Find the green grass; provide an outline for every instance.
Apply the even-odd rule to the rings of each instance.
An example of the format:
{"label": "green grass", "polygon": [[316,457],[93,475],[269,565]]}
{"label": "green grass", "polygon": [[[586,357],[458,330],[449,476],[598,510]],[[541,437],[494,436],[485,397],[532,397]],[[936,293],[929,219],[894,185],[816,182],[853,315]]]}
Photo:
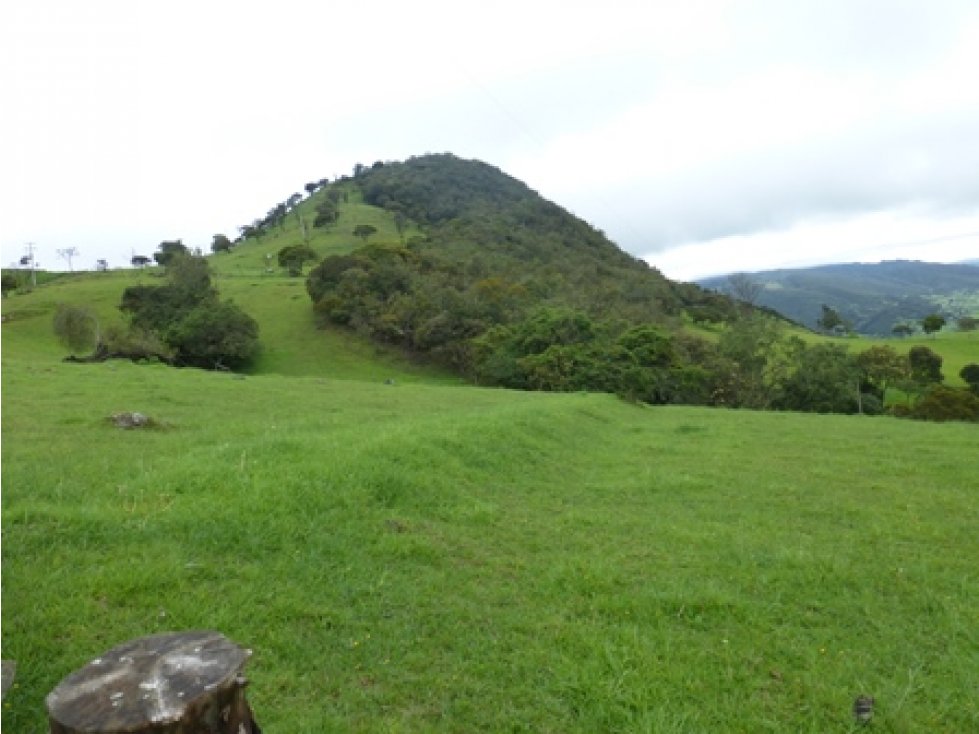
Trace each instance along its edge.
{"label": "green grass", "polygon": [[[979,731],[979,538],[976,427],[874,418],[636,407],[603,395],[553,395],[472,388],[343,333],[315,329],[302,280],[265,274],[261,251],[248,244],[232,255],[216,257],[218,287],[260,320],[265,351],[247,377],[119,363],[70,365],[50,331],[57,302],[87,304],[111,321],[125,285],[156,279],[152,271],[72,275],[3,301],[2,655],[18,661],[17,685],[4,701],[3,723],[16,732],[46,731],[43,698],[66,674],[125,639],[161,631],[214,627],[252,650],[249,697],[265,730],[291,732],[629,732],[854,731],[849,706],[860,692],[878,698],[874,732]],[[976,361],[974,335],[944,335],[922,341],[952,362]],[[124,409],[144,412],[163,424],[152,431],[120,431],[105,418]]]}
{"label": "green grass", "polygon": [[[975,428],[882,419],[636,407],[602,395],[551,395],[429,385],[275,376],[246,377],[125,364],[69,365],[3,346],[3,657],[18,660],[18,687],[7,696],[2,721],[13,731],[44,731],[43,697],[67,673],[124,639],[165,630],[215,628],[252,649],[250,699],[266,731],[531,731],[536,732],[849,731],[852,698],[864,691],[878,698],[877,732],[970,731],[979,728],[979,600]],[[139,410],[166,424],[156,431],[119,431],[104,419],[120,410]]]}

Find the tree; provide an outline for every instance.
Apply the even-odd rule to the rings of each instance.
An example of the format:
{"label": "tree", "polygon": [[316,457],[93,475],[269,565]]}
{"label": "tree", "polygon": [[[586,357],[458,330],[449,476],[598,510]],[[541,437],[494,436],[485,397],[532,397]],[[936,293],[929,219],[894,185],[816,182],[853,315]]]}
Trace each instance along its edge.
{"label": "tree", "polygon": [[318,204],[315,209],[316,214],[313,224],[314,227],[323,227],[336,222],[338,218],[339,212],[335,203],[331,199],[326,199]]}
{"label": "tree", "polygon": [[924,395],[909,413],[911,417],[925,420],[940,421],[979,421],[979,397],[969,390],[952,388],[944,385],[935,384],[928,388]]}
{"label": "tree", "polygon": [[913,325],[905,322],[898,323],[893,326],[892,331],[895,335],[903,338],[909,336],[914,333],[915,329]]}
{"label": "tree", "polygon": [[2,290],[2,297],[6,298],[11,290],[16,290],[19,286],[19,279],[14,273],[4,272],[0,278],[0,290]]}
{"label": "tree", "polygon": [[960,331],[973,331],[979,328],[979,318],[977,318],[966,316],[962,316],[957,321],[957,326]]}
{"label": "tree", "polygon": [[308,195],[312,196],[311,195],[317,191],[320,185],[318,182],[309,182],[304,185],[304,188]]}
{"label": "tree", "polygon": [[859,388],[860,371],[854,358],[849,355],[846,347],[835,344],[819,344],[802,348],[795,360],[796,370],[778,385],[778,394],[774,402],[776,408],[822,413],[855,413],[862,410]]}
{"label": "tree", "polygon": [[972,391],[978,395],[979,395],[979,364],[971,363],[966,365],[960,370],[959,375],[969,386]]}
{"label": "tree", "polygon": [[225,234],[214,234],[211,249],[213,253],[224,252],[229,253],[233,248],[233,244]]}
{"label": "tree", "polygon": [[153,260],[147,256],[141,255],[134,255],[131,259],[131,265],[134,267],[138,267],[141,269],[152,262]]}
{"label": "tree", "polygon": [[926,334],[932,334],[941,330],[946,323],[946,319],[941,314],[930,314],[922,319],[921,323],[922,327]]}
{"label": "tree", "polygon": [[62,303],[57,306],[53,321],[53,329],[60,341],[73,352],[88,350],[95,351],[100,343],[101,337],[98,319],[92,310],[84,307],[68,305]]}
{"label": "tree", "polygon": [[354,227],[353,232],[354,236],[360,237],[366,242],[369,237],[377,232],[377,228],[375,226],[368,224],[359,224]]}
{"label": "tree", "polygon": [[211,369],[234,369],[244,366],[258,350],[258,323],[231,302],[201,304],[173,326],[167,338],[168,344],[177,350],[177,359],[180,364]]}
{"label": "tree", "polygon": [[734,298],[750,306],[754,306],[764,286],[745,273],[734,273],[728,277],[728,287],[729,291]]}
{"label": "tree", "polygon": [[845,333],[849,331],[846,323],[837,311],[826,304],[822,304],[821,309],[821,315],[817,322],[817,326],[826,333],[840,332],[841,331]]}
{"label": "tree", "polygon": [[290,210],[294,208],[301,202],[303,198],[301,194],[297,192],[291,195],[286,201],[286,205]]}
{"label": "tree", "polygon": [[233,368],[243,365],[257,350],[258,324],[231,302],[219,302],[217,291],[212,285],[207,261],[201,257],[178,253],[173,256],[166,269],[167,284],[159,286],[132,285],[124,291],[120,309],[130,314],[133,329],[152,333],[173,351],[175,364],[211,368]]}
{"label": "tree", "polygon": [[154,260],[159,264],[164,266],[168,265],[173,258],[179,255],[186,255],[190,254],[189,249],[179,239],[174,241],[165,241],[160,244],[157,252],[153,256]]}
{"label": "tree", "polygon": [[400,239],[403,245],[405,240],[405,232],[407,227],[408,217],[401,211],[396,211],[394,215],[394,223]]}
{"label": "tree", "polygon": [[857,355],[856,362],[863,375],[863,379],[883,405],[888,385],[909,377],[909,367],[907,359],[895,351],[892,347],[885,345],[875,345]]}
{"label": "tree", "polygon": [[58,255],[68,263],[70,272],[72,270],[72,262],[73,258],[80,254],[77,247],[72,246],[67,248],[57,250]]}
{"label": "tree", "polygon": [[910,379],[920,386],[942,382],[943,378],[941,368],[943,360],[941,356],[925,346],[915,346],[910,349],[908,355]]}
{"label": "tree", "polygon": [[303,265],[307,262],[315,261],[319,256],[313,249],[305,245],[290,245],[279,250],[277,257],[279,265],[287,269],[290,276],[297,277],[301,275]]}

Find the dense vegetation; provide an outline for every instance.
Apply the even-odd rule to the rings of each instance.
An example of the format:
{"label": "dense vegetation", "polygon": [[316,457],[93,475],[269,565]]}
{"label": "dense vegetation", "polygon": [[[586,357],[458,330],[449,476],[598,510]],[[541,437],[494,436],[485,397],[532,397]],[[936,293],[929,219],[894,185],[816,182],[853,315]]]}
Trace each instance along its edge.
{"label": "dense vegetation", "polygon": [[[376,243],[328,256],[310,272],[306,287],[322,322],[346,326],[377,340],[438,361],[479,384],[550,391],[603,391],[654,404],[676,403],[820,412],[881,413],[886,395],[870,359],[861,360],[842,345],[810,345],[798,337],[788,338],[784,321],[756,307],[744,293],[740,303],[692,285],[677,285],[617,248],[598,231],[489,165],[441,154],[359,169],[353,181],[367,202],[389,211],[395,219],[420,223],[422,234],[397,243]],[[941,381],[940,358],[937,371],[926,375],[895,353],[892,384],[917,397]],[[912,405],[902,405],[902,415],[979,419],[970,394],[960,389],[952,399],[960,409],[925,415]],[[714,327],[708,340],[684,327],[691,322]]]}
{"label": "dense vegetation", "polygon": [[[139,285],[126,288],[122,295],[121,310],[131,316],[131,327],[126,336],[132,341],[132,334],[146,335],[169,348],[167,354],[144,354],[145,350],[140,350],[138,356],[163,356],[177,365],[216,369],[238,369],[248,364],[258,349],[258,323],[231,301],[221,301],[211,281],[210,269],[205,258],[180,252],[165,255],[167,283],[163,285]],[[109,352],[120,352],[109,345]],[[167,253],[167,249],[161,246],[161,252]]]}

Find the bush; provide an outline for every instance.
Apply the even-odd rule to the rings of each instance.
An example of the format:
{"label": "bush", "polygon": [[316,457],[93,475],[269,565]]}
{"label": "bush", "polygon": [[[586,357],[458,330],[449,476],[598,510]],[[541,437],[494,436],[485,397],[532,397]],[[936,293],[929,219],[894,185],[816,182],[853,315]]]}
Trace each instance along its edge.
{"label": "bush", "polygon": [[53,328],[60,341],[73,352],[80,351],[95,351],[99,345],[100,339],[98,319],[90,309],[66,304],[58,304],[53,321]]}
{"label": "bush", "polygon": [[928,390],[911,411],[911,417],[927,420],[938,421],[947,421],[951,420],[979,422],[979,398],[969,390],[952,388],[942,385],[935,385]]}
{"label": "bush", "polygon": [[176,351],[177,364],[214,369],[234,369],[245,365],[258,351],[258,323],[231,302],[208,304],[195,309],[171,329],[167,341]]}

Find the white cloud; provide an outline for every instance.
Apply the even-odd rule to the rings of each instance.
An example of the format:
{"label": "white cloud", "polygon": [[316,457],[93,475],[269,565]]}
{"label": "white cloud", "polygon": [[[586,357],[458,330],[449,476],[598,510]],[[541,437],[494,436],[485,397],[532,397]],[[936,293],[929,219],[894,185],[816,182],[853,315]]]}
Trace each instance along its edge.
{"label": "white cloud", "polygon": [[[979,91],[972,78],[979,65],[979,9],[969,2],[685,2],[503,2],[487,5],[433,0],[335,4],[288,0],[272,6],[218,0],[136,4],[125,0],[34,0],[10,5],[0,26],[0,88],[6,107],[0,122],[0,240],[4,263],[19,256],[25,241],[50,250],[76,244],[90,261],[108,253],[114,265],[127,262],[131,248],[150,252],[161,239],[177,237],[206,246],[212,234],[251,220],[311,180],[348,172],[354,163],[448,150],[499,166],[600,227],[631,252],[655,252],[733,237],[771,264],[810,256],[801,233],[772,248],[768,232],[820,231],[817,222],[876,222],[871,212],[915,212],[936,225],[979,212]],[[859,227],[849,230],[865,242],[906,242]]]}

